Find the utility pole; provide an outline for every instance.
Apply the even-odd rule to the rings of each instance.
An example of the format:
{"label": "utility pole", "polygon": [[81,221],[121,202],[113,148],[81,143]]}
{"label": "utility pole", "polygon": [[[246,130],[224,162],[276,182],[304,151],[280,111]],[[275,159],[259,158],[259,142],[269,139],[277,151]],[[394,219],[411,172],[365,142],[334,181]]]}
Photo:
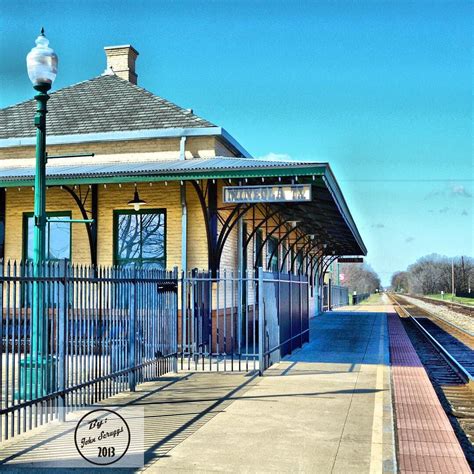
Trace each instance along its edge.
{"label": "utility pole", "polygon": [[452,301],[454,300],[455,292],[454,272],[454,257],[452,260]]}

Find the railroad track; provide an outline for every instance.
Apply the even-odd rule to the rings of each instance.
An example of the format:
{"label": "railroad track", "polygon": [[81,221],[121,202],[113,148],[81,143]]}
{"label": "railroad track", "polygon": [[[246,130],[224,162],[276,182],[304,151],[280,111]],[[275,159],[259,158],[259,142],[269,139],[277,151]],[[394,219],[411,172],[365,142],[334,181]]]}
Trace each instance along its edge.
{"label": "railroad track", "polygon": [[474,333],[466,330],[447,320],[442,317],[416,305],[404,299],[403,296],[396,295],[391,297],[408,312],[410,316],[416,318],[416,321],[420,324],[444,347],[450,352],[461,365],[467,365],[469,368],[468,372],[474,377],[474,354],[472,351],[474,348]]}
{"label": "railroad track", "polygon": [[453,302],[446,300],[438,300],[434,298],[430,298],[416,295],[411,295],[411,294],[407,296],[409,296],[412,298],[418,299],[424,302],[428,303],[449,309],[458,313],[469,316],[474,318],[474,308],[464,304]]}
{"label": "railroad track", "polygon": [[474,340],[473,336],[452,324],[445,321],[408,302],[404,301],[399,296],[389,295],[401,319],[406,331],[412,342],[431,380],[441,402],[449,418],[473,472],[474,470],[474,352],[473,348]]}

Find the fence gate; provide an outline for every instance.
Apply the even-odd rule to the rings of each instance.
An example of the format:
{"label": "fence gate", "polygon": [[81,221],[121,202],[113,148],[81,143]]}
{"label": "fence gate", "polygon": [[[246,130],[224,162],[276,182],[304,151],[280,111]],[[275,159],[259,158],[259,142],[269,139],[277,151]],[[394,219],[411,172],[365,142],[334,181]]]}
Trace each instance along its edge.
{"label": "fence gate", "polygon": [[178,331],[178,365],[181,370],[192,371],[262,371],[309,340],[309,297],[307,277],[286,274],[260,272],[248,272],[242,275],[237,272],[220,272],[215,279],[208,272],[182,274],[181,285],[181,299],[183,303],[179,318]]}

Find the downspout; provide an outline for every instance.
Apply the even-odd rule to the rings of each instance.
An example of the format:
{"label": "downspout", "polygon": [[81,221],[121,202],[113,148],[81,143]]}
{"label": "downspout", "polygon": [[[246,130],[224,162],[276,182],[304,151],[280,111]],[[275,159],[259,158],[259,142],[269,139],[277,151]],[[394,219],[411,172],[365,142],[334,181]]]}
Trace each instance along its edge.
{"label": "downspout", "polygon": [[237,330],[238,338],[238,345],[239,351],[242,344],[242,340],[243,314],[243,303],[244,279],[247,277],[244,274],[244,254],[243,249],[244,245],[243,224],[243,220],[241,216],[238,222],[238,226],[237,230],[238,234],[238,253],[237,258],[238,272],[238,306],[237,310],[238,322],[238,332]]}
{"label": "downspout", "polygon": [[[181,296],[181,341],[178,340],[178,345],[181,344],[181,353],[184,354],[186,347],[187,334],[186,333],[186,322],[187,290],[186,286],[187,268],[187,223],[188,217],[187,212],[186,189],[186,183],[184,180],[180,186],[180,197],[182,214],[181,219],[182,228],[181,239],[181,269],[182,273]],[[180,160],[185,160],[185,153],[186,137],[182,136],[180,140]]]}
{"label": "downspout", "polygon": [[5,240],[6,230],[5,226],[6,206],[6,188],[0,188],[0,260],[4,261],[5,255]]}
{"label": "downspout", "polygon": [[[182,271],[186,273],[187,269],[187,227],[188,215],[187,211],[186,190],[186,183],[184,180],[183,183],[180,187],[180,193],[182,214],[181,219],[182,228],[181,243],[181,267]],[[182,136],[180,140],[180,160],[185,160],[185,155],[186,137]]]}

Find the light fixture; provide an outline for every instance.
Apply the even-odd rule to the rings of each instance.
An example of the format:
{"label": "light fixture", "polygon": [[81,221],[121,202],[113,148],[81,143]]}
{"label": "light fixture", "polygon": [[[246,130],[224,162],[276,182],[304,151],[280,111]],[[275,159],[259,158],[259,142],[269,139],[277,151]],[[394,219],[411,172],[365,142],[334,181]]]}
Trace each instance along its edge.
{"label": "light fixture", "polygon": [[40,34],[36,40],[36,46],[28,54],[26,59],[28,75],[34,87],[47,88],[46,91],[50,88],[57,75],[58,58],[55,52],[49,46],[49,41],[44,34],[44,29],[42,29]]}
{"label": "light fixture", "polygon": [[136,186],[135,185],[134,195],[133,199],[128,202],[128,205],[133,206],[133,207],[135,211],[139,211],[141,206],[146,204],[146,201],[140,199],[138,191]]}
{"label": "light fixture", "polygon": [[[50,97],[47,93],[51,88],[57,74],[58,57],[49,46],[49,42],[42,29],[40,34],[36,40],[36,46],[27,54],[26,61],[28,75],[37,93],[34,97],[36,104],[36,112],[34,116],[34,124],[36,131],[35,164],[35,177],[33,189],[34,195],[34,219],[35,223],[33,231],[33,275],[37,277],[43,273],[42,266],[46,260],[46,237],[47,233],[46,218],[46,164],[47,160],[46,145],[46,126],[47,102]],[[46,376],[53,369],[48,350],[49,331],[48,326],[48,316],[43,307],[43,303],[32,304],[31,321],[31,359],[20,368],[20,379],[27,380],[31,373],[29,367],[36,366],[35,393],[45,395],[50,388]],[[43,284],[33,280],[32,287],[33,301],[46,301],[48,294]],[[20,391],[19,398],[25,398],[25,392]]]}

